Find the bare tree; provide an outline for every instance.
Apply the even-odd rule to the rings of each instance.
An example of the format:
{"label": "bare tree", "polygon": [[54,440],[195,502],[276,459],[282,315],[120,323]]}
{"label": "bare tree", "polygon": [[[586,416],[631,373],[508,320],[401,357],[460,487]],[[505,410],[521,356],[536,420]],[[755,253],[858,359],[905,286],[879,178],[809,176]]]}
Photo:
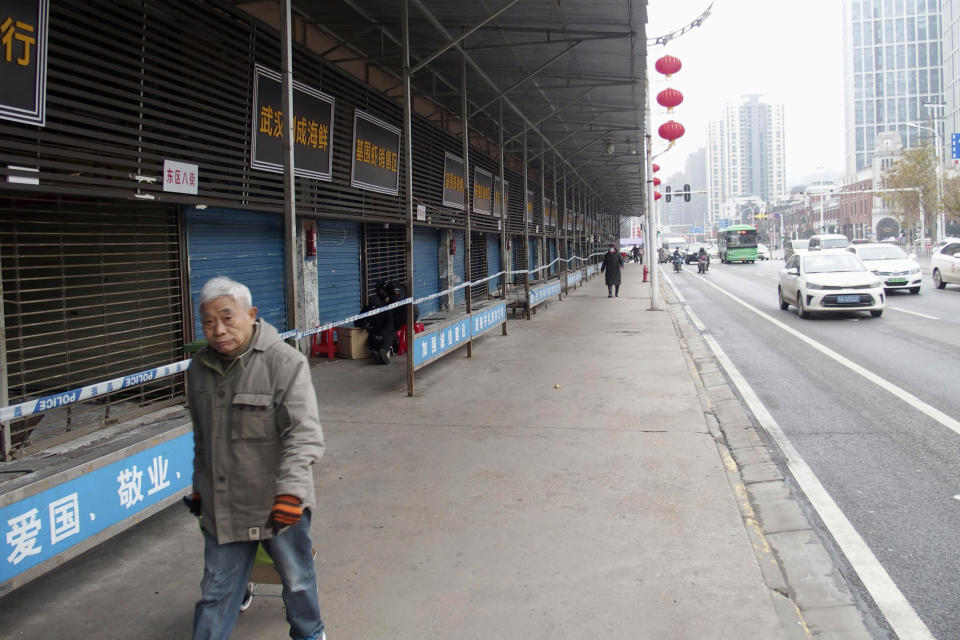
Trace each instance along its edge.
{"label": "bare tree", "polygon": [[[884,180],[885,188],[919,188],[924,220],[920,221],[920,208],[916,192],[906,191],[883,195],[884,202],[892,211],[902,228],[911,231],[921,224],[925,234],[936,226],[937,194],[936,164],[934,150],[928,142],[924,142],[921,146],[903,151],[895,163],[884,172]],[[960,198],[955,203],[960,204]]]}

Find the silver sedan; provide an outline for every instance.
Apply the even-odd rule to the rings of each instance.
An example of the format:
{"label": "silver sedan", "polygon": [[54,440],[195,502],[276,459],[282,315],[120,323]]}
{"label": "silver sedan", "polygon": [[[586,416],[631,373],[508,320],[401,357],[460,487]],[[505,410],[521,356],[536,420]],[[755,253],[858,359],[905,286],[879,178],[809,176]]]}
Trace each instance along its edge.
{"label": "silver sedan", "polygon": [[778,290],[780,309],[787,310],[791,304],[797,307],[799,317],[804,318],[815,312],[842,311],[869,311],[874,318],[881,316],[885,308],[885,296],[883,282],[865,266],[859,258],[851,253],[805,253],[792,256],[780,272]]}

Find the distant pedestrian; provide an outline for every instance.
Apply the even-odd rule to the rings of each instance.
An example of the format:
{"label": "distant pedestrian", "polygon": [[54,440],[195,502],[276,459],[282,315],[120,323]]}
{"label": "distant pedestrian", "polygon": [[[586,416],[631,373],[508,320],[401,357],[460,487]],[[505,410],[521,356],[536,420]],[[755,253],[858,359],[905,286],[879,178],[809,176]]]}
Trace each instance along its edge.
{"label": "distant pedestrian", "polygon": [[609,250],[605,255],[601,267],[601,272],[605,272],[605,282],[608,288],[608,299],[618,295],[621,282],[621,270],[624,265],[624,261],[615,244],[610,243]]}
{"label": "distant pedestrian", "polygon": [[640,250],[638,246],[634,245],[631,252],[632,254],[633,262],[637,264],[640,260]]}
{"label": "distant pedestrian", "polygon": [[193,495],[183,500],[200,521],[205,544],[201,598],[194,611],[193,639],[228,639],[238,616],[259,544],[269,553],[284,585],[282,594],[291,638],[317,640],[325,638],[319,606],[310,532],[311,511],[315,500],[313,468],[324,452],[323,436],[307,358],[283,341],[274,327],[258,318],[248,287],[223,276],[209,280],[201,290],[199,310],[207,346],[196,354],[188,371],[189,406],[194,432]]}

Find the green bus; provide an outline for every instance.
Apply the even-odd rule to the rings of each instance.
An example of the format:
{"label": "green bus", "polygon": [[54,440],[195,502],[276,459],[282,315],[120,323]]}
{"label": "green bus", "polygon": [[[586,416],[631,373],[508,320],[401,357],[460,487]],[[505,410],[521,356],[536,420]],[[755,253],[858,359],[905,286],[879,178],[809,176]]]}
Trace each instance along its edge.
{"label": "green bus", "polygon": [[734,225],[718,231],[718,253],[722,263],[743,262],[753,263],[758,259],[757,244],[757,228],[749,225]]}

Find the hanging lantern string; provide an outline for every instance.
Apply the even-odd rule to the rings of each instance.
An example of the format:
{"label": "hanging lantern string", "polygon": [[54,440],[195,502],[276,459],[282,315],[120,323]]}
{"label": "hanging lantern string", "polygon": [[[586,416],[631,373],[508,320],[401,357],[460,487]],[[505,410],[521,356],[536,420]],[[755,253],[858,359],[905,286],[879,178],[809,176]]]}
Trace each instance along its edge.
{"label": "hanging lantern string", "polygon": [[716,0],[713,0],[703,12],[695,19],[690,23],[678,30],[664,35],[653,38],[648,38],[647,43],[648,46],[666,45],[671,41],[691,31],[695,28],[700,27],[703,23],[710,15]]}

